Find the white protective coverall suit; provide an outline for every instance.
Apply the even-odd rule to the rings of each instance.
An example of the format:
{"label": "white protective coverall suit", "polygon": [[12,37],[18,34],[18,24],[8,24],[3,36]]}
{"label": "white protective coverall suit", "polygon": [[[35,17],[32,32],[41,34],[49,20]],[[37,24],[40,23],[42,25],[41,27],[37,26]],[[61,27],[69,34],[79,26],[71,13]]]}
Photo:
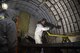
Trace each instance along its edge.
{"label": "white protective coverall suit", "polygon": [[35,37],[34,35],[35,43],[38,44],[42,44],[41,38],[42,36],[43,31],[45,31],[49,30],[49,27],[43,27],[43,25],[41,24],[37,24],[37,26],[35,32]]}

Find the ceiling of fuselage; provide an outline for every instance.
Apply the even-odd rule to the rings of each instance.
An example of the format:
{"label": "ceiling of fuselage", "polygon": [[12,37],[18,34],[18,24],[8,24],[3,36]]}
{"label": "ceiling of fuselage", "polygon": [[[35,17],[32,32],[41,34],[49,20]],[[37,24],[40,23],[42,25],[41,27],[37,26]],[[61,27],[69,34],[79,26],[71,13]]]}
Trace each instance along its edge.
{"label": "ceiling of fuselage", "polygon": [[79,17],[80,12],[79,9],[79,4],[77,0],[17,0],[12,2],[15,3],[15,7],[19,9],[20,10],[26,11],[27,12],[31,14],[32,15],[33,15],[38,18],[45,18],[50,22],[56,25],[61,25],[62,27],[59,31],[58,29],[59,32],[57,33],[68,33],[79,32],[80,30],[80,24],[79,26],[80,22],[80,17],[79,19],[80,15]]}

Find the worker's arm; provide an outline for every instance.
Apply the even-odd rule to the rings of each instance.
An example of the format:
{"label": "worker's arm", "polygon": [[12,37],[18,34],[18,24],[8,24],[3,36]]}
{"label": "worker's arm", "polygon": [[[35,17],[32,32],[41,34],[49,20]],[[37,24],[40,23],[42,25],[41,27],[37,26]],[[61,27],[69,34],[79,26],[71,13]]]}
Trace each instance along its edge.
{"label": "worker's arm", "polygon": [[45,31],[49,30],[49,27],[43,27],[41,28],[44,32]]}
{"label": "worker's arm", "polygon": [[38,31],[39,30],[45,31],[49,30],[49,27],[45,27],[40,24],[37,24]]}

